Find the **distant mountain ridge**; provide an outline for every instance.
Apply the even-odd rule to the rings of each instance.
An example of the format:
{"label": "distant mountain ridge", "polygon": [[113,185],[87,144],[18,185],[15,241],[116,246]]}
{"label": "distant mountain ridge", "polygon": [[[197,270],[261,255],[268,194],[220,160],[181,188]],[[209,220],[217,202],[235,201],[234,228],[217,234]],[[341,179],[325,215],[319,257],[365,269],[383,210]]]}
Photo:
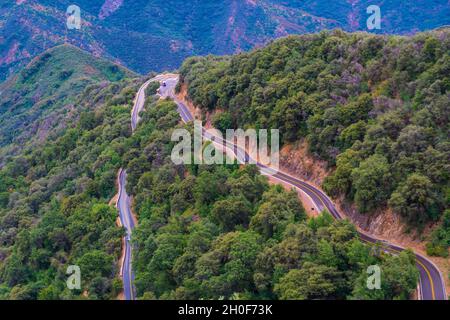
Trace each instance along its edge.
{"label": "distant mountain ridge", "polygon": [[[347,31],[366,30],[367,10],[368,5],[379,5],[381,9],[382,26],[378,33],[391,33],[406,34],[450,24],[450,6],[447,0],[417,1],[396,0],[392,1],[346,0],[327,1],[273,0],[194,1],[168,0],[163,2],[150,0],[15,0],[0,4],[0,81],[6,78],[39,54],[55,45],[67,42],[100,56],[114,60],[138,72],[145,73],[151,70],[163,70],[177,68],[185,58],[192,55],[219,54],[230,54],[260,46],[274,38],[292,34],[315,32],[325,29],[340,28]],[[81,7],[82,30],[67,30],[65,9],[72,3]]]}

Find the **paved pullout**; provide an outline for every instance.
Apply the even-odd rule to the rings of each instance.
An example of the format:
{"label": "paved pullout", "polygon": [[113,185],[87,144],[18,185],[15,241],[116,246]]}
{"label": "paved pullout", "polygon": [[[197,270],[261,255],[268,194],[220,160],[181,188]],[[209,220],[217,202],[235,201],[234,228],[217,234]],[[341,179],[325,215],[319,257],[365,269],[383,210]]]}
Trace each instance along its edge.
{"label": "paved pullout", "polygon": [[[444,281],[442,275],[437,267],[429,260],[423,256],[416,253],[416,264],[420,274],[419,289],[419,299],[428,300],[447,300]],[[324,192],[310,184],[281,171],[277,171],[272,177],[303,191],[311,198],[317,208],[321,211],[326,209],[337,219],[343,219],[342,215],[339,213],[334,204]],[[174,90],[178,80],[178,76],[174,76],[166,80],[166,86],[160,88],[160,92],[163,97],[169,97],[173,99],[177,105],[179,114],[184,122],[194,121],[194,117],[186,105],[175,96]],[[232,151],[242,161],[247,162],[250,158],[246,152],[230,142],[203,130],[203,137],[220,144]],[[395,254],[405,249],[401,247],[381,240],[365,233],[359,232],[360,237],[362,241],[370,243],[381,243],[384,251]],[[258,162],[257,165],[263,174],[273,170]]]}

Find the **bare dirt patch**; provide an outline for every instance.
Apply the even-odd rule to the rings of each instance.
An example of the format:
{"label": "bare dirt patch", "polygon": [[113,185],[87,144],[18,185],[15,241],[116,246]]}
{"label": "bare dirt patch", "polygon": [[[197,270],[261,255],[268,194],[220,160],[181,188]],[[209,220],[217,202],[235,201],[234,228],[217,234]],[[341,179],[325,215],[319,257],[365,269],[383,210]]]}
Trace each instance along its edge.
{"label": "bare dirt patch", "polygon": [[280,164],[281,170],[300,179],[313,183],[318,186],[322,185],[324,179],[330,172],[325,161],[315,158],[308,150],[308,145],[305,140],[301,140],[293,144],[285,145],[280,151]]}
{"label": "bare dirt patch", "polygon": [[179,93],[177,95],[176,93],[176,98],[184,103],[187,107],[193,116],[197,119],[202,119],[202,112],[200,108],[199,107],[195,107],[193,103],[190,100],[187,95],[187,85],[183,84]]}

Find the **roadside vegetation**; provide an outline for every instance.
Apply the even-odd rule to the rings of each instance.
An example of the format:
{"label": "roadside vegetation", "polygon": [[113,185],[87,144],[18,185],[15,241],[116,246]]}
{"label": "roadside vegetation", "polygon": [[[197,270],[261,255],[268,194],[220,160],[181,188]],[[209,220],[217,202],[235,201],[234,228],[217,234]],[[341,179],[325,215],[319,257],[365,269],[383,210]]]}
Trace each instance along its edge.
{"label": "roadside vegetation", "polygon": [[153,81],[151,82],[150,82],[145,91],[145,95],[149,97],[155,95],[160,86],[160,83],[157,81]]}
{"label": "roadside vegetation", "polygon": [[[406,251],[397,256],[390,256],[361,242],[353,225],[347,221],[334,221],[331,215],[325,213],[314,219],[308,219],[295,191],[286,191],[280,186],[269,186],[266,178],[260,175],[256,166],[218,165],[174,165],[170,158],[173,143],[170,139],[173,129],[181,126],[175,104],[170,101],[153,102],[149,100],[141,122],[128,144],[130,148],[124,156],[128,174],[128,189],[135,199],[135,209],[139,222],[132,238],[135,245],[133,262],[138,299],[387,299],[408,299],[417,284],[418,276],[413,253]],[[367,267],[374,264],[380,265],[383,274],[380,290],[367,290]]]}
{"label": "roadside vegetation", "polygon": [[344,196],[346,200],[355,203],[360,212],[369,213],[389,207],[401,216],[411,227],[421,230],[427,223],[441,221],[444,226],[433,232],[429,254],[447,256],[449,248],[449,228],[445,226],[448,218],[443,212],[449,207],[450,189],[449,181],[450,163],[449,125],[450,103],[450,28],[444,28],[433,32],[421,33],[411,37],[369,35],[361,33],[349,34],[338,30],[309,35],[293,36],[275,41],[264,48],[230,57],[194,57],[186,60],[181,69],[181,80],[186,84],[189,98],[206,113],[217,110],[224,111],[213,117],[213,123],[222,130],[227,126],[245,128],[279,128],[282,136],[282,143],[287,144],[306,138],[312,154],[327,161],[333,172],[323,183],[324,191],[335,197]]}
{"label": "roadside vegetation", "polygon": [[[171,132],[183,126],[173,101],[149,97],[137,131],[131,136],[130,107],[141,82],[123,76],[93,81],[72,101],[77,111],[60,130],[7,159],[0,171],[0,299],[115,299],[121,290],[118,262],[124,230],[116,226],[117,210],[108,204],[114,195],[118,168],[126,168],[128,173],[127,189],[132,196],[139,223],[133,234],[133,266],[138,299],[408,299],[417,287],[418,275],[413,253],[407,250],[396,256],[386,255],[380,247],[373,248],[360,241],[354,226],[348,220],[336,221],[326,212],[315,218],[307,218],[296,192],[270,185],[254,166],[222,165],[174,165],[170,158],[172,147]],[[337,32],[286,38],[248,54],[222,58],[210,57],[188,59],[182,67],[182,79],[188,84],[189,96],[207,112],[220,107],[224,112],[213,121],[221,130],[232,126],[281,127],[285,144],[304,138],[310,141],[311,151],[337,168],[323,185],[333,195],[344,195],[359,206],[360,210],[369,212],[380,206],[390,206],[418,228],[429,220],[442,221],[430,238],[429,253],[445,255],[449,242],[448,212],[443,213],[448,201],[448,66],[448,31],[424,34],[411,38],[350,35]],[[381,290],[367,290],[367,268],[370,264],[381,266]],[[81,290],[69,290],[66,285],[68,265],[78,265],[81,269]],[[63,83],[74,74],[61,71],[58,76]],[[23,76],[27,79],[42,71],[27,70]],[[150,85],[147,93],[154,93],[157,85]]]}
{"label": "roadside vegetation", "polygon": [[[117,210],[108,204],[115,193],[116,176],[126,149],[125,140],[131,135],[130,120],[130,107],[139,83],[126,79],[115,83],[104,83],[88,86],[75,101],[77,107],[83,110],[77,120],[58,135],[48,139],[40,147],[32,148],[13,158],[0,171],[0,299],[115,299],[120,292],[122,283],[118,275],[118,260],[121,254],[121,240],[125,231],[116,226]],[[81,290],[68,290],[66,282],[69,276],[65,273],[69,265],[78,265],[81,270]]]}
{"label": "roadside vegetation", "polygon": [[[134,197],[139,224],[132,237],[135,247],[133,260],[138,298],[143,299],[240,299],[407,299],[416,286],[418,276],[412,253],[406,252],[397,257],[382,254],[359,241],[354,227],[347,221],[334,221],[327,212],[315,219],[308,219],[295,191],[289,192],[278,186],[271,187],[254,166],[176,166],[169,160],[173,144],[170,140],[172,130],[180,126],[175,104],[170,101],[159,101],[149,98],[136,133],[130,136],[130,104],[137,89],[137,84],[129,79],[109,85],[94,85],[87,88],[77,101],[84,110],[76,122],[55,139],[48,140],[42,147],[27,151],[11,160],[0,172],[0,297],[6,299],[115,299],[122,288],[118,265],[124,229],[116,227],[117,210],[107,204],[115,192],[115,183],[118,167],[128,168],[128,190]],[[383,269],[382,289],[374,291],[366,288],[366,267],[376,263]],[[68,265],[78,265],[81,269],[81,290],[69,290],[66,285]]]}

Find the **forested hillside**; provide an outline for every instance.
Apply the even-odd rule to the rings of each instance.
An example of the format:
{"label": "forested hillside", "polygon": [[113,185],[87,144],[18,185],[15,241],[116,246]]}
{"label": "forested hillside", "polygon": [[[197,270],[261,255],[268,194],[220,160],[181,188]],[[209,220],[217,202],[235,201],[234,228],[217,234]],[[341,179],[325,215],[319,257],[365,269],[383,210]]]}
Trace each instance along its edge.
{"label": "forested hillside", "polygon": [[[182,127],[175,103],[149,97],[137,131],[131,136],[130,107],[141,81],[126,78],[115,82],[101,82],[87,86],[73,103],[81,113],[56,135],[45,138],[41,147],[26,149],[8,160],[0,172],[0,299],[115,299],[121,290],[118,262],[124,230],[116,226],[117,210],[108,204],[114,193],[118,168],[126,168],[128,173],[127,189],[134,198],[134,208],[140,223],[133,233],[133,267],[138,298],[145,299],[379,299],[408,299],[417,286],[418,275],[413,254],[407,250],[396,257],[386,254],[379,248],[372,248],[360,241],[354,227],[349,221],[335,221],[326,212],[316,218],[307,218],[296,193],[268,183],[255,166],[175,166],[169,157],[174,143],[170,141],[172,130]],[[383,271],[381,290],[368,290],[366,285],[368,265],[378,264]],[[69,290],[66,285],[68,265],[78,265],[81,269],[81,290]]]}
{"label": "forested hillside", "polygon": [[[124,157],[124,164],[127,169],[129,192],[135,196],[135,211],[138,215],[139,225],[132,236],[135,246],[133,260],[136,276],[135,281],[138,299],[393,299],[407,299],[415,288],[418,275],[413,255],[406,251],[397,256],[391,256],[364,244],[359,240],[355,228],[347,221],[334,221],[330,214],[325,213],[314,219],[308,219],[295,191],[286,191],[280,186],[269,186],[266,178],[260,175],[256,166],[240,167],[236,165],[210,166],[205,165],[175,166],[170,158],[172,148],[171,133],[175,127],[180,128],[176,105],[170,101],[155,102],[149,98],[146,110],[135,134],[130,139],[129,148]],[[383,269],[382,290],[367,290],[367,266],[377,263]]]}
{"label": "forested hillside", "polygon": [[[375,29],[370,32],[404,34],[431,29],[450,24],[450,7],[447,0],[420,1],[398,0],[383,1],[379,0],[335,0],[331,1],[321,0],[310,1],[290,0],[258,0],[198,1],[170,0],[164,1],[148,0],[8,0],[0,2],[0,82],[24,66],[33,58],[51,47],[64,43],[70,43],[99,56],[111,59],[139,72],[146,73],[152,70],[167,70],[178,68],[186,57],[193,55],[220,54],[231,54],[265,44],[269,40],[291,34],[299,34],[335,28],[341,28],[348,31],[367,30],[366,20],[370,16],[366,11],[369,5],[381,6],[382,18],[381,29]],[[80,29],[68,29],[66,25],[66,10],[71,5],[79,5],[82,24]]]}
{"label": "forested hillside", "polygon": [[[46,139],[42,146],[23,151],[17,156],[9,160],[0,172],[0,299],[115,299],[121,289],[122,284],[118,274],[118,262],[121,252],[121,240],[125,231],[116,226],[117,210],[107,204],[116,191],[115,184],[117,172],[122,162],[122,156],[127,149],[126,140],[131,134],[130,119],[130,109],[138,84],[133,80],[125,79],[115,83],[103,83],[89,85],[73,103],[83,110],[78,120],[72,123],[58,135]],[[81,269],[81,290],[69,290],[66,285],[68,265],[78,265]]]}
{"label": "forested hillside", "polygon": [[218,128],[228,125],[232,127],[278,128],[286,145],[305,138],[308,142],[310,150],[316,157],[326,160],[333,172],[324,182],[323,189],[332,196],[342,196],[356,204],[360,212],[369,214],[376,209],[390,207],[412,226],[420,228],[428,221],[442,221],[442,227],[436,230],[429,246],[429,253],[447,256],[450,243],[449,214],[442,214],[449,205],[450,191],[449,181],[450,163],[449,121],[450,113],[450,29],[446,28],[409,37],[368,35],[363,33],[349,34],[338,30],[311,35],[291,36],[274,42],[264,48],[230,57],[195,57],[186,60],[181,69],[181,80],[187,85],[189,98],[206,113],[217,110],[224,111],[215,115],[213,121]]}
{"label": "forested hillside", "polygon": [[78,96],[86,87],[102,82],[105,87],[111,82],[116,82],[126,77],[135,76],[132,72],[109,61],[95,57],[71,45],[62,45],[46,51],[35,59],[16,75],[0,86],[0,168],[7,155],[13,155],[25,147],[35,147],[49,136],[57,136],[64,127],[67,122],[73,121],[78,117],[83,105],[77,103]]}

